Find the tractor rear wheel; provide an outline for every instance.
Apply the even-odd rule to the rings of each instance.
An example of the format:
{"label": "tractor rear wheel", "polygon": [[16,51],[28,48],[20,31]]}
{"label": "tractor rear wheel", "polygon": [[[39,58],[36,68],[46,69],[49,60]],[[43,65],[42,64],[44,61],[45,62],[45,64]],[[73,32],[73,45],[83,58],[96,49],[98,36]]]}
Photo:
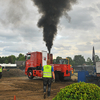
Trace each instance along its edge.
{"label": "tractor rear wheel", "polygon": [[64,77],[63,73],[60,73],[60,77],[59,75],[60,81],[64,81]]}
{"label": "tractor rear wheel", "polygon": [[33,72],[34,71],[30,70],[28,72],[28,77],[29,79],[33,79]]}
{"label": "tractor rear wheel", "polygon": [[59,74],[56,70],[55,72],[55,79],[56,83],[58,81],[60,81],[59,76]]}

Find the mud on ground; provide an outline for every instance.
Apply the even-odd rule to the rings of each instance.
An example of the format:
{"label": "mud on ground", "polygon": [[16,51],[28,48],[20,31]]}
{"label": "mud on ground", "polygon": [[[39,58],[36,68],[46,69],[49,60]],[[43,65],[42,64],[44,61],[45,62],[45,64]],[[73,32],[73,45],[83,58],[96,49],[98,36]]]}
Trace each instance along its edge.
{"label": "mud on ground", "polygon": [[[25,76],[22,75],[23,76],[11,77],[12,76],[8,77],[2,77],[2,79],[0,79],[0,100],[12,100],[14,99],[14,95],[16,96],[16,100],[44,100],[43,96],[43,82],[41,78],[35,78],[31,80],[27,78],[29,77]],[[58,82],[52,83],[51,91],[51,95],[48,99],[48,96],[45,100],[52,100],[60,90],[60,88],[64,88],[66,86],[76,82],[76,81],[72,81],[76,79],[77,80],[77,77],[73,76],[72,75],[72,80],[64,82]],[[22,73],[23,73],[22,71],[21,75]]]}
{"label": "mud on ground", "polygon": [[5,77],[13,77],[26,76],[24,72],[20,69],[14,68],[16,69],[3,69],[2,76]]}

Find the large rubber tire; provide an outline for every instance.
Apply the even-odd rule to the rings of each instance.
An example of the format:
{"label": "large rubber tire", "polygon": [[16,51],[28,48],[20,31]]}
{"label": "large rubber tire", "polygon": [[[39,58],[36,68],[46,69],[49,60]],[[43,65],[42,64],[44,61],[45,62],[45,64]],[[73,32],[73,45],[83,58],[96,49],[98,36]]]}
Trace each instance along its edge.
{"label": "large rubber tire", "polygon": [[63,73],[58,74],[61,75],[59,77],[60,81],[64,81],[64,78]]}
{"label": "large rubber tire", "polygon": [[34,71],[30,70],[28,72],[28,77],[29,79],[33,79],[33,72]]}
{"label": "large rubber tire", "polygon": [[59,74],[56,70],[55,75],[55,82],[60,81],[59,76]]}

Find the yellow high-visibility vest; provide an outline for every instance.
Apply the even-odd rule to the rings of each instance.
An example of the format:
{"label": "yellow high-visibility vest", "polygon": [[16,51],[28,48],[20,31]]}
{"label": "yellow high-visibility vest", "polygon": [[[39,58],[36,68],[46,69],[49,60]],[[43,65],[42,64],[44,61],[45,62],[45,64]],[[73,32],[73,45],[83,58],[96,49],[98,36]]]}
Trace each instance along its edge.
{"label": "yellow high-visibility vest", "polygon": [[52,66],[48,65],[45,65],[43,68],[43,77],[46,78],[52,78],[52,70],[51,72]]}
{"label": "yellow high-visibility vest", "polygon": [[2,72],[2,66],[0,69],[0,72]]}

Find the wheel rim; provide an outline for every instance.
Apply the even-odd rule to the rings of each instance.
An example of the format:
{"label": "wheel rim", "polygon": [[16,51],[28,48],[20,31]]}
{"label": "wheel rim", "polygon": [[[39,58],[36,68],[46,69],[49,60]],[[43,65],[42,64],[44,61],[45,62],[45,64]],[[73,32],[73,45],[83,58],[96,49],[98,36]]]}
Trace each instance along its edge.
{"label": "wheel rim", "polygon": [[28,74],[29,78],[32,74],[30,71]]}

